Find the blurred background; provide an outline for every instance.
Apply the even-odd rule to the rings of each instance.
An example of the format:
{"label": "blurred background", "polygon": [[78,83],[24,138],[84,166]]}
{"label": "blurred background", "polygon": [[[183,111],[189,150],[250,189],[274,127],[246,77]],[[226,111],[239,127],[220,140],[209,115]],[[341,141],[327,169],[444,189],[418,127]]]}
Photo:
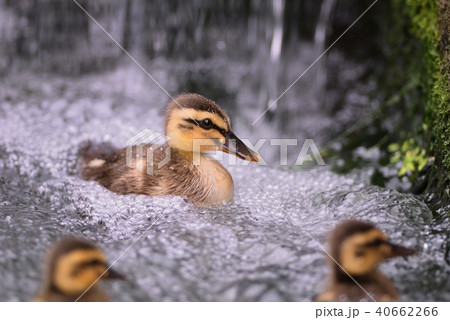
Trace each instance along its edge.
{"label": "blurred background", "polygon": [[[417,97],[417,75],[408,70],[412,60],[420,66],[422,58],[417,41],[409,34],[406,19],[395,19],[402,4],[380,0],[320,60],[314,61],[374,2],[341,0],[311,1],[258,0],[238,1],[147,1],[143,0],[111,1],[79,1],[80,4],[165,88],[173,95],[183,92],[198,92],[216,101],[230,113],[236,130],[247,138],[313,138],[320,148],[346,149],[351,151],[357,147],[381,147],[382,151],[403,132],[416,130],[423,116]],[[1,0],[1,49],[0,72],[3,76],[26,72],[41,76],[52,74],[68,78],[105,74],[105,79],[115,71],[123,71],[115,82],[127,80],[127,84],[115,87],[113,94],[122,100],[130,96],[139,97],[150,108],[162,110],[168,97],[131,61],[111,38],[72,1],[31,0],[23,1]],[[261,152],[268,162],[276,160],[279,151],[266,143]],[[314,62],[313,66],[280,99],[276,100]],[[347,161],[344,171],[365,160]],[[269,104],[271,109],[253,125]],[[350,129],[343,139],[333,139]],[[297,149],[291,151],[294,158],[298,153]]]}

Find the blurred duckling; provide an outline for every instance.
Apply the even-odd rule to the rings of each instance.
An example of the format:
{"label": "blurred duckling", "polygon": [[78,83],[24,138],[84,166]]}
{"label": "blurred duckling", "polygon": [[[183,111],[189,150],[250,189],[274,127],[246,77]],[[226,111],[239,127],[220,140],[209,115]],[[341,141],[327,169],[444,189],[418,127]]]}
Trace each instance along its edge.
{"label": "blurred duckling", "polygon": [[109,301],[108,295],[98,286],[98,280],[118,278],[122,280],[123,276],[108,267],[104,254],[92,244],[83,240],[72,238],[66,238],[55,244],[49,253],[46,268],[46,273],[42,287],[35,301],[42,302],[72,302],[76,301],[85,302],[104,302]]}
{"label": "blurred duckling", "polygon": [[[329,240],[330,254],[335,261],[329,260],[332,270],[332,274],[331,283],[326,291],[315,299],[320,302],[365,301],[372,301],[372,298],[378,301],[386,302],[393,301],[398,301],[398,293],[389,279],[377,270],[377,265],[381,262],[387,259],[399,256],[408,256],[416,253],[415,250],[396,245],[389,242],[387,236],[380,230],[370,223],[350,220],[339,224],[331,234]],[[369,293],[371,297],[366,294]],[[355,281],[360,285],[358,286]]]}
{"label": "blurred duckling", "polygon": [[[87,180],[95,180],[110,190],[120,194],[144,194],[152,196],[177,195],[185,197],[197,206],[204,207],[218,206],[227,202],[233,197],[234,189],[234,182],[229,172],[217,161],[208,156],[205,152],[219,150],[249,161],[258,162],[260,158],[258,154],[252,151],[232,132],[229,116],[214,102],[198,94],[182,94],[168,104],[166,114],[165,134],[170,139],[162,146],[154,147],[150,144],[135,146],[115,151],[107,147],[93,147],[91,143],[83,151],[82,177]],[[194,150],[194,139],[202,139],[202,145],[200,150]],[[167,159],[167,150],[170,146],[170,154],[168,162],[161,166],[163,159]]]}

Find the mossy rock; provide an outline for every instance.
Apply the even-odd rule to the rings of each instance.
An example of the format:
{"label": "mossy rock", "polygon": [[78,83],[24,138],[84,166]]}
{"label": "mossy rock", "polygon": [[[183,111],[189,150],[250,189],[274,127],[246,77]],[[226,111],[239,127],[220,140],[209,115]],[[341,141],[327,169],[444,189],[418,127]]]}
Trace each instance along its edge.
{"label": "mossy rock", "polygon": [[[424,133],[424,140],[427,144],[426,149],[427,157],[434,160],[434,164],[429,191],[437,192],[445,202],[450,203],[450,74],[450,6],[447,0],[406,0],[405,12],[411,21],[411,31],[421,42],[424,49],[424,57],[427,69],[426,73],[421,81],[425,94],[425,116],[423,121]],[[414,143],[410,143],[412,149],[404,153],[416,156],[417,147]],[[420,152],[420,158],[426,156]]]}

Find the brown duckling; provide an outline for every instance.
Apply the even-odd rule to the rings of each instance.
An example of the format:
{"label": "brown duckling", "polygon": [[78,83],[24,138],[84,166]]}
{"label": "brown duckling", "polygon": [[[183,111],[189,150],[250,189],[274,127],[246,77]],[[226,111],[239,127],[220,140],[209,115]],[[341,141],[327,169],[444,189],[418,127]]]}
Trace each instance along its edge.
{"label": "brown duckling", "polygon": [[46,268],[46,273],[42,287],[35,300],[39,302],[73,302],[78,301],[82,302],[109,301],[108,295],[98,286],[98,280],[108,279],[123,278],[120,274],[108,267],[104,254],[91,243],[75,238],[66,238],[55,244],[49,252]]}
{"label": "brown duckling", "polygon": [[[150,144],[135,146],[115,151],[110,151],[89,146],[83,152],[82,176],[87,180],[95,180],[110,190],[119,194],[144,194],[152,196],[177,195],[185,197],[197,206],[206,207],[218,206],[227,202],[233,197],[234,183],[230,173],[217,161],[208,156],[205,152],[218,150],[232,154],[241,159],[258,162],[259,155],[247,148],[245,144],[235,136],[232,131],[229,117],[216,103],[198,94],[182,94],[168,104],[166,111],[165,133],[169,140],[162,146],[154,147]],[[170,147],[170,160],[161,166],[163,159],[167,159],[167,151]],[[200,138],[202,146],[197,151],[194,145]]]}
{"label": "brown duckling", "polygon": [[398,295],[397,291],[389,279],[377,270],[377,265],[384,260],[394,257],[411,255],[416,253],[415,250],[396,245],[389,242],[387,236],[380,230],[370,223],[351,220],[339,224],[331,234],[329,240],[330,254],[335,261],[329,259],[332,270],[332,274],[331,283],[326,291],[316,298],[316,301],[324,302],[359,301],[373,301],[373,300],[385,302],[392,301],[398,301]]}

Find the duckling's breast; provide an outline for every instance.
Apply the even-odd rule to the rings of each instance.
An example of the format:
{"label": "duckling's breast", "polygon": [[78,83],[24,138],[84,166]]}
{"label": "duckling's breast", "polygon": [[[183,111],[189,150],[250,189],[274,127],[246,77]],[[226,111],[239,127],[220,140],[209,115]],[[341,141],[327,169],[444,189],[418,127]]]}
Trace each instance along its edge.
{"label": "duckling's breast", "polygon": [[222,205],[230,201],[234,194],[234,183],[231,175],[218,161],[206,156],[202,156],[198,169],[200,175],[200,179],[203,180],[205,187],[204,191],[206,196],[205,203],[206,206]]}
{"label": "duckling's breast", "polygon": [[356,277],[352,279],[348,278],[344,281],[333,282],[329,288],[322,294],[317,297],[316,301],[323,302],[354,302],[373,301],[373,299],[380,302],[386,302],[399,301],[397,291],[390,280],[377,270],[372,273],[361,278]]}
{"label": "duckling's breast", "polygon": [[233,180],[229,172],[217,161],[205,155],[200,155],[200,160],[198,164],[193,164],[192,159],[181,158],[178,154],[174,154],[174,160],[165,167],[165,172],[162,176],[164,181],[161,185],[160,194],[167,195],[173,194],[183,196],[196,205],[200,207],[213,207],[222,205],[228,202],[232,199],[234,192],[234,185]]}

